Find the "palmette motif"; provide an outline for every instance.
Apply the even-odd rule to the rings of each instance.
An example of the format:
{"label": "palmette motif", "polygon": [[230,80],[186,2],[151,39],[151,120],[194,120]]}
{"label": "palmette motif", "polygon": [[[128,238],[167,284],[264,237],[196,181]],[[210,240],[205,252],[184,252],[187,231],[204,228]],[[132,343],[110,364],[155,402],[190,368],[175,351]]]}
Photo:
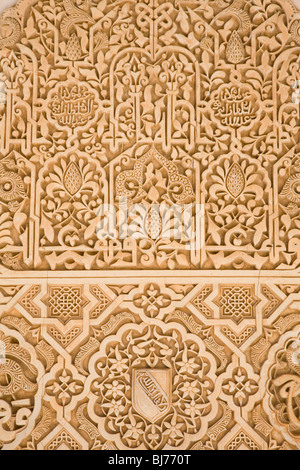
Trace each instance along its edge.
{"label": "palmette motif", "polygon": [[[0,16],[0,449],[69,450],[300,450],[300,222],[300,99],[300,13],[290,0],[140,0],[23,0]],[[192,208],[187,215],[196,239],[188,232],[174,237],[175,209]],[[109,210],[131,227],[125,234],[119,225],[108,231],[104,221]],[[138,216],[129,211],[140,205]]]}

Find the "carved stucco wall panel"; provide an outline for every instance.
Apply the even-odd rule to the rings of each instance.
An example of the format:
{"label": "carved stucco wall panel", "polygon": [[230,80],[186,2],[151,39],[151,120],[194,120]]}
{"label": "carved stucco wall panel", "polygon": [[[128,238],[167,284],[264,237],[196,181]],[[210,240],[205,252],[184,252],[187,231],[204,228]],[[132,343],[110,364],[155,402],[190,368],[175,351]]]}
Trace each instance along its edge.
{"label": "carved stucco wall panel", "polygon": [[[18,450],[94,449],[295,450],[300,449],[300,143],[300,12],[290,0],[139,1],[89,0],[22,0],[13,8],[3,11],[0,23],[0,449]],[[123,235],[120,223],[110,238],[102,236],[107,228],[103,222],[109,206],[119,221],[124,215],[124,200],[128,209],[125,220],[136,234],[142,218],[141,236]],[[172,213],[167,229],[176,227],[175,209],[188,208],[189,231],[176,238],[173,230],[166,230],[166,215]],[[138,203],[143,210],[138,217],[132,212]]]}

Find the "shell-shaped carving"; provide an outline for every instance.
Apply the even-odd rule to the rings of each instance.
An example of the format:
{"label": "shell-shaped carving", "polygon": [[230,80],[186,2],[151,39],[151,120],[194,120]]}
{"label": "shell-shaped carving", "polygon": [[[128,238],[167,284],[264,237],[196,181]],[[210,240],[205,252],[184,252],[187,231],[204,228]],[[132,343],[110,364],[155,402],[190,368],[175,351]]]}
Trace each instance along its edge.
{"label": "shell-shaped carving", "polygon": [[214,43],[213,38],[205,36],[200,42],[200,47],[203,49],[210,50],[214,49],[213,48]]}
{"label": "shell-shaped carving", "polygon": [[241,195],[245,187],[245,180],[243,172],[239,164],[238,163],[234,163],[229,170],[229,171],[226,178],[226,185],[227,189],[232,196],[236,198]]}
{"label": "shell-shaped carving", "polygon": [[109,41],[108,36],[104,33],[102,33],[98,32],[95,36],[95,38],[97,42],[97,47],[100,48],[107,48],[109,45]]}
{"label": "shell-shaped carving", "polygon": [[235,30],[232,34],[228,42],[226,50],[226,56],[229,62],[235,64],[241,63],[244,60],[245,56],[245,50],[244,45],[240,37],[239,33]]}
{"label": "shell-shaped carving", "polygon": [[63,181],[65,188],[69,193],[72,197],[73,196],[81,189],[83,182],[82,176],[80,171],[78,167],[74,162],[70,162],[70,163],[65,171]]}
{"label": "shell-shaped carving", "polygon": [[25,187],[22,178],[17,174],[13,172],[7,172],[4,177],[0,176],[0,200],[7,201],[13,201],[19,198],[25,198]]}
{"label": "shell-shaped carving", "polygon": [[300,377],[300,346],[299,342],[295,342],[291,344],[290,344],[288,348],[286,350],[286,357],[289,365],[292,370],[294,370]]}
{"label": "shell-shaped carving", "polygon": [[294,41],[299,45],[300,45],[300,20],[298,19],[293,22],[291,28],[291,34]]}
{"label": "shell-shaped carving", "polygon": [[286,197],[291,201],[295,203],[299,203],[300,201],[300,174],[297,174],[290,177],[285,184],[280,195]]}
{"label": "shell-shaped carving", "polygon": [[[9,47],[13,46],[19,40],[21,33],[21,26],[19,22],[14,18],[10,17],[5,17],[7,18],[0,19],[0,48]],[[2,34],[3,28],[4,26],[8,26],[10,32],[8,36],[3,38]]]}

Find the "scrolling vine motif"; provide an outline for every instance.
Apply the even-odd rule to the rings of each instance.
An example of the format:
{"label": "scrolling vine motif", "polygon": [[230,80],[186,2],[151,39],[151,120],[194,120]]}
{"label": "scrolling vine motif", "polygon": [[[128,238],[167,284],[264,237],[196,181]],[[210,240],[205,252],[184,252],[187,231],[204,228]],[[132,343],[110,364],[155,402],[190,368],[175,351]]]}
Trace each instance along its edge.
{"label": "scrolling vine motif", "polygon": [[[296,219],[297,196],[290,198],[297,190],[297,172],[293,171],[293,163],[298,155],[299,107],[293,96],[294,84],[299,81],[299,20],[296,9],[289,3],[235,0],[187,5],[183,2],[154,0],[144,3],[86,0],[55,0],[36,1],[22,0],[16,8],[2,15],[0,69],[0,79],[4,85],[5,102],[0,109],[0,156],[4,158],[12,151],[17,151],[27,162],[28,170],[35,175],[32,183],[45,187],[46,167],[59,168],[62,156],[72,148],[74,161],[68,170],[75,180],[73,190],[85,178],[78,164],[82,158],[90,166],[101,166],[101,182],[98,196],[90,191],[86,220],[78,220],[74,212],[73,229],[58,228],[66,214],[41,216],[38,191],[32,191],[22,225],[15,224],[12,244],[4,244],[5,260],[15,255],[18,260],[5,267],[27,270],[80,269],[154,269],[296,269],[300,266],[299,235]],[[95,216],[90,209],[95,200],[100,207],[104,202],[114,207],[119,197],[127,197],[130,203],[142,200],[146,192],[162,209],[167,199],[172,204],[203,204],[207,219],[200,227],[198,246],[191,250],[172,236],[165,236],[155,243],[164,231],[158,216],[149,219],[149,239],[141,244],[130,237],[97,243],[85,230],[95,231]],[[52,184],[65,185],[65,173],[51,171]],[[225,189],[212,194],[208,187],[219,176]],[[25,230],[33,244],[30,255],[24,257]],[[63,191],[56,193],[56,205],[66,208]],[[56,232],[65,229],[75,245],[67,247],[65,234],[58,237]],[[193,227],[200,226],[194,212],[191,221]],[[1,168],[1,179],[11,177]],[[284,195],[291,200],[286,206],[281,199]],[[53,238],[52,251],[44,247]],[[18,245],[21,236],[23,246]]]}
{"label": "scrolling vine motif", "polygon": [[[61,449],[84,450],[295,450],[300,448],[299,338],[300,264],[300,110],[297,96],[300,80],[300,13],[290,0],[139,0],[22,0],[0,16],[0,449],[55,450]],[[191,232],[183,230],[178,238],[173,235],[179,224],[174,211],[187,213]],[[102,227],[111,211],[116,221],[112,231]],[[121,222],[129,229],[123,236]]]}

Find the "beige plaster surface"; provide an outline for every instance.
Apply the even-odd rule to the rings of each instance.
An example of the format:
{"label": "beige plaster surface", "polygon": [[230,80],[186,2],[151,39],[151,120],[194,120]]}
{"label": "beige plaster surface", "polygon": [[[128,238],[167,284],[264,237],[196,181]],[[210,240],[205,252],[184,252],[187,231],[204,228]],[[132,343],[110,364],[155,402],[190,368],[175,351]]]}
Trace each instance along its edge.
{"label": "beige plaster surface", "polygon": [[[0,35],[0,449],[70,450],[300,450],[300,442],[300,42],[300,12],[290,0],[169,0],[139,0],[22,0],[14,7],[1,0]],[[108,212],[114,213],[119,223],[107,230]],[[128,234],[122,230],[121,220],[129,226]]]}

